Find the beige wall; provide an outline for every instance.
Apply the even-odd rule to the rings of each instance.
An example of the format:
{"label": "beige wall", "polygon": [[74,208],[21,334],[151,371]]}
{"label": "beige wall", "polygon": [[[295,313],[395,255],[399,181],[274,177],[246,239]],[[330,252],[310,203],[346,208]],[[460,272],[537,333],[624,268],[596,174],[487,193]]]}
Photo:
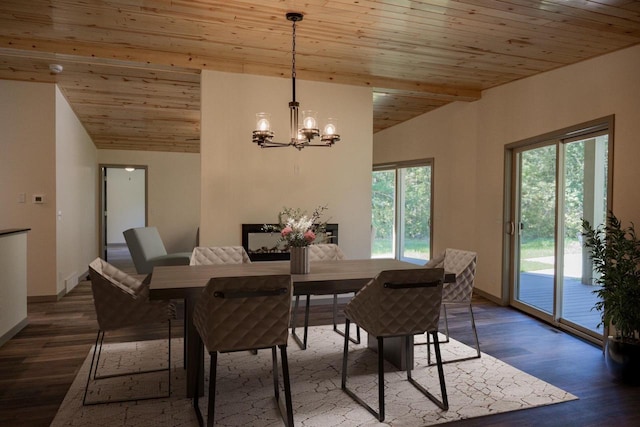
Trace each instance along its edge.
{"label": "beige wall", "polygon": [[91,139],[81,123],[60,91],[56,88],[56,191],[57,259],[57,294],[70,291],[78,283],[78,276],[87,272],[89,263],[97,256],[96,183],[98,178],[97,167],[97,151]]}
{"label": "beige wall", "polygon": [[615,113],[613,200],[614,213],[624,221],[640,222],[640,201],[637,188],[640,172],[637,165],[639,156],[640,112],[640,45],[483,92],[482,99],[473,103],[454,103],[374,135],[374,163],[429,157],[435,157],[434,198],[434,244],[436,252],[450,246],[478,250],[477,288],[497,297],[501,296],[502,267],[501,263],[503,223],[504,148],[507,144]]}
{"label": "beige wall", "polygon": [[202,72],[202,128],[201,151],[202,168],[201,245],[239,245],[241,241],[241,223],[277,222],[277,213],[285,206],[304,209],[309,212],[319,205],[328,205],[327,219],[339,224],[339,242],[348,258],[369,258],[370,252],[372,133],[372,94],[371,89],[298,80],[297,97],[302,109],[312,109],[318,111],[321,124],[328,115],[339,118],[339,130],[342,140],[331,148],[307,148],[300,151],[290,147],[284,148],[261,149],[250,141],[255,125],[255,113],[264,111],[272,113],[272,126],[278,141],[289,141],[289,114],[288,103],[291,99],[291,80],[285,79],[206,71]]}
{"label": "beige wall", "polygon": [[200,155],[191,153],[147,152],[123,150],[98,150],[98,160],[99,164],[120,165],[147,165],[148,193],[148,225],[157,227],[168,252],[191,251],[195,243],[197,229],[200,223]]}
{"label": "beige wall", "polygon": [[[56,291],[56,229],[55,136],[55,86],[51,84],[28,83],[0,80],[0,228],[32,228],[28,234],[27,279],[29,296],[44,295],[54,295]],[[45,195],[45,204],[32,204],[32,197],[35,193]],[[26,203],[19,203],[19,196],[22,192],[26,195]]]}
{"label": "beige wall", "polygon": [[28,323],[27,314],[27,232],[6,235],[0,235],[0,281],[0,346],[10,339]]}

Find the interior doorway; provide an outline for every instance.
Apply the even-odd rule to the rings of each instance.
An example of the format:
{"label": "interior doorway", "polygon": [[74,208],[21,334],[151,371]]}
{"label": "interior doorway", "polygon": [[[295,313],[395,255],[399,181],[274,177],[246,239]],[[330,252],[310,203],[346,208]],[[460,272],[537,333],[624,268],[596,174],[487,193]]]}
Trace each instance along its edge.
{"label": "interior doorway", "polygon": [[133,265],[123,234],[126,229],[147,226],[147,166],[115,165],[100,165],[100,171],[101,175],[100,208],[101,215],[100,220],[100,238],[101,256],[110,263],[130,273]]}

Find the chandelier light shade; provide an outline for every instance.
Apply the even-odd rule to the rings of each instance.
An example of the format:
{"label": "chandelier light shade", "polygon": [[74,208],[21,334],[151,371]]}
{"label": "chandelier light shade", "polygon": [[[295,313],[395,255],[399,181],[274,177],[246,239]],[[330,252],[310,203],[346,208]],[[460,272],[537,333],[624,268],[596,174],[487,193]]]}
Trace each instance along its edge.
{"label": "chandelier light shade", "polygon": [[[340,140],[337,125],[337,120],[329,117],[321,132],[318,123],[317,111],[307,110],[302,111],[302,121],[299,120],[299,104],[296,100],[296,70],[295,66],[296,42],[296,23],[303,20],[303,14],[295,12],[286,13],[286,19],[292,22],[292,100],[289,104],[290,114],[290,140],[286,142],[274,142],[274,133],[271,129],[271,114],[264,112],[256,113],[256,127],[253,133],[252,141],[262,148],[283,147],[292,146],[300,150],[305,147],[329,147]],[[313,142],[317,137],[321,138],[318,144]]]}

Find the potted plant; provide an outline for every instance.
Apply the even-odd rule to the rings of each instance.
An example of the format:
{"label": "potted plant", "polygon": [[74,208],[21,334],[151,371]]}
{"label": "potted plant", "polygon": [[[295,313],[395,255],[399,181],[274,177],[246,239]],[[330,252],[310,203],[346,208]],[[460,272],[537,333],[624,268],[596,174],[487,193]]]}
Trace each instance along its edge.
{"label": "potted plant", "polygon": [[601,321],[598,326],[602,325],[613,334],[608,336],[605,345],[605,360],[610,371],[616,378],[628,383],[640,384],[640,244],[637,238],[633,223],[625,229],[611,211],[607,218],[607,223],[593,228],[588,221],[582,220],[584,245],[589,251],[593,264],[596,285],[600,285],[594,292],[600,298],[593,308],[601,312]]}

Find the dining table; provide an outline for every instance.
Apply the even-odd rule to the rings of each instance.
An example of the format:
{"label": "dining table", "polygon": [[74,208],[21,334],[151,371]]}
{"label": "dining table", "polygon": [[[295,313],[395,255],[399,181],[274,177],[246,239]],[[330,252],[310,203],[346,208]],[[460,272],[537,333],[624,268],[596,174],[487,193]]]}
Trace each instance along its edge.
{"label": "dining table", "polygon": [[[214,278],[290,274],[290,261],[270,261],[235,264],[161,266],[154,267],[149,286],[149,299],[183,299],[185,307],[185,363],[187,383],[187,397],[193,397],[196,381],[200,384],[197,389],[204,393],[204,371],[203,358],[198,355],[201,339],[192,321],[193,311],[199,297],[210,279]],[[374,259],[319,261],[310,263],[310,272],[306,274],[292,274],[293,295],[329,295],[356,292],[382,271],[420,268],[424,266],[398,260],[374,258]],[[404,344],[385,346],[385,357],[401,369],[400,365],[404,359]],[[455,275],[446,272],[444,282],[455,280]],[[369,339],[370,347],[375,348],[376,339]]]}

